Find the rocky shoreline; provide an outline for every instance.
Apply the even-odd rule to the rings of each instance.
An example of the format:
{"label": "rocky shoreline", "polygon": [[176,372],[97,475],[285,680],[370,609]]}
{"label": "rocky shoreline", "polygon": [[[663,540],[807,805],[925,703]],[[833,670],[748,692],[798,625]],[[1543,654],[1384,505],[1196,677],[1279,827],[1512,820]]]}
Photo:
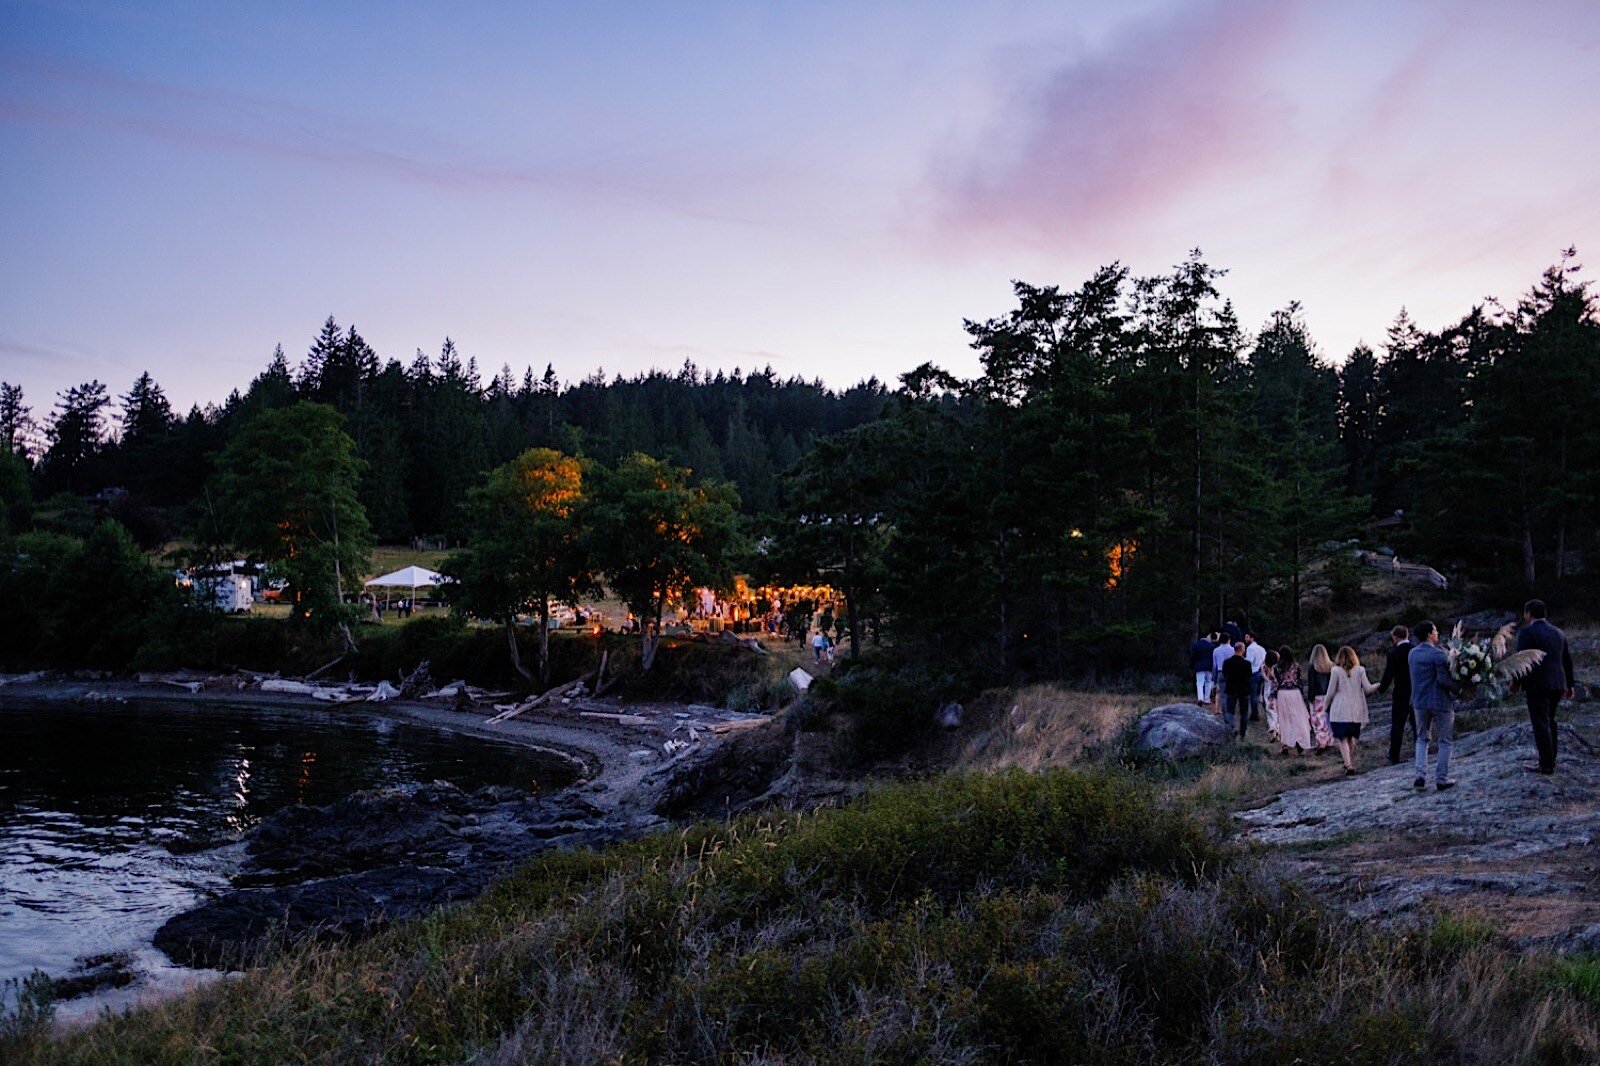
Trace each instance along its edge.
{"label": "rocky shoreline", "polygon": [[[473,898],[508,871],[546,850],[597,847],[668,826],[670,819],[710,809],[728,809],[764,791],[783,769],[782,731],[750,716],[740,716],[741,730],[724,735],[703,726],[692,745],[671,738],[715,709],[655,707],[642,714],[602,716],[551,710],[489,725],[492,709],[404,700],[333,707],[289,695],[257,691],[186,691],[150,682],[35,680],[0,687],[0,701],[49,704],[145,699],[241,708],[297,707],[420,723],[475,737],[530,746],[573,763],[578,783],[545,796],[502,786],[467,792],[447,782],[359,792],[329,805],[282,807],[227,847],[240,849],[242,858],[229,890],[167,921],[155,934],[154,945],[178,966],[226,971],[250,965],[275,946],[308,938],[333,939],[362,935],[385,924]],[[80,996],[108,986],[76,981],[62,988]],[[112,980],[127,983],[120,970]]]}

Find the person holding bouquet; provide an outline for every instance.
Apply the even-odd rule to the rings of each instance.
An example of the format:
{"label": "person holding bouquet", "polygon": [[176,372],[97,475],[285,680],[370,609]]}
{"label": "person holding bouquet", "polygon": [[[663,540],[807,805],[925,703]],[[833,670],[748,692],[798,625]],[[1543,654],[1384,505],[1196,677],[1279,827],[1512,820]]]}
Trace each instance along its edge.
{"label": "person holding bouquet", "polygon": [[1326,702],[1332,735],[1336,740],[1347,775],[1355,775],[1354,752],[1363,725],[1369,721],[1367,697],[1377,691],[1378,685],[1370,682],[1357,654],[1351,646],[1340,646],[1331,671]]}

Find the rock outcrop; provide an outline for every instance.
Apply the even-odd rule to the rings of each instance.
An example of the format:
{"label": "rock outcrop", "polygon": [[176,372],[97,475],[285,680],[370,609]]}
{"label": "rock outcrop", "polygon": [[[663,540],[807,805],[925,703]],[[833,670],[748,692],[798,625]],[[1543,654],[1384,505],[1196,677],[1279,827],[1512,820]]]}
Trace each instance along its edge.
{"label": "rock outcrop", "polygon": [[1291,869],[1359,916],[1383,921],[1404,920],[1438,902],[1488,915],[1517,940],[1565,949],[1600,944],[1600,748],[1583,729],[1566,722],[1560,728],[1560,758],[1554,776],[1528,772],[1535,754],[1529,725],[1505,725],[1466,736],[1457,743],[1449,771],[1459,784],[1444,793],[1434,789],[1431,756],[1426,791],[1414,791],[1412,763],[1378,768],[1350,778],[1285,793],[1268,806],[1236,815],[1246,840],[1281,846]]}
{"label": "rock outcrop", "polygon": [[246,862],[228,892],[166,922],[154,937],[154,944],[179,965],[223,968],[251,963],[272,943],[311,936],[333,938],[363,933],[388,921],[418,915],[441,905],[472,898],[515,865],[548,848],[596,846],[638,834],[663,823],[657,816],[606,813],[575,789],[544,799],[510,788],[485,788],[469,794],[443,781],[416,789],[363,792],[324,807],[288,807],[268,817],[245,837]]}
{"label": "rock outcrop", "polygon": [[1194,757],[1216,748],[1225,746],[1231,741],[1231,734],[1222,719],[1205,708],[1189,703],[1178,703],[1156,707],[1145,714],[1138,722],[1135,749],[1140,752],[1160,755],[1170,759],[1181,759]]}

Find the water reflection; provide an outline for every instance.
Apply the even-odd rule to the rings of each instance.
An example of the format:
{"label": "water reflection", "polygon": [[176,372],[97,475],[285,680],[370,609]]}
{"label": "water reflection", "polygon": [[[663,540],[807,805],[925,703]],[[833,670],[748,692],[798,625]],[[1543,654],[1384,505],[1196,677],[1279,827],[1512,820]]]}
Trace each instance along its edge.
{"label": "water reflection", "polygon": [[0,979],[24,975],[35,967],[62,974],[82,955],[140,947],[166,918],[188,907],[198,895],[225,886],[230,858],[203,846],[236,838],[273,809],[292,803],[325,804],[363,788],[445,779],[470,789],[488,783],[558,786],[570,779],[567,767],[527,750],[401,723],[381,722],[318,710],[241,710],[142,703],[77,707],[0,706],[0,892]]}

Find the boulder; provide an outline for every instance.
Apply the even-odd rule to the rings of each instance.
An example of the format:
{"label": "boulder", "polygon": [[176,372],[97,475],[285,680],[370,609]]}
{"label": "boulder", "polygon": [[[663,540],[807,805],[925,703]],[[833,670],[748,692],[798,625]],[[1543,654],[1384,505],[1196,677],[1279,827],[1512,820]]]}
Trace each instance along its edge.
{"label": "boulder", "polygon": [[1157,754],[1170,759],[1190,758],[1229,744],[1231,733],[1220,717],[1205,708],[1189,703],[1162,705],[1149,711],[1138,721],[1135,751]]}

